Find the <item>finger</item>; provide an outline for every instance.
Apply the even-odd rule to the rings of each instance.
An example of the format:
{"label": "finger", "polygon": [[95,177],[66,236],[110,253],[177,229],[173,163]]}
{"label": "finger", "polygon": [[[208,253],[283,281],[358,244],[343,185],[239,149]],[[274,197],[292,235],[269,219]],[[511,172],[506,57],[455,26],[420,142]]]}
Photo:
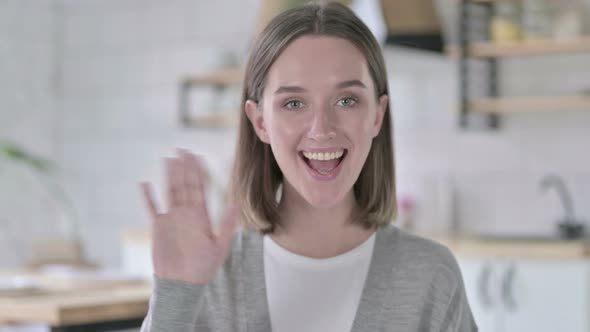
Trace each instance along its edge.
{"label": "finger", "polygon": [[188,169],[188,156],[190,153],[190,151],[186,149],[181,148],[177,148],[177,151],[179,163],[182,170],[181,173],[181,177],[182,183],[184,187],[185,198],[186,198],[188,203],[188,194],[186,186],[186,178],[187,174],[186,173]]}
{"label": "finger", "polygon": [[199,217],[197,221],[202,228],[209,236],[213,236],[211,221],[206,200],[206,196],[205,185],[202,173],[203,162],[202,159],[189,152],[187,153],[187,167],[185,171],[185,178],[187,189],[187,193],[189,201],[189,205],[199,211],[198,215]]}
{"label": "finger", "polygon": [[140,185],[144,198],[145,201],[151,216],[154,221],[156,220],[159,213],[155,201],[153,197],[153,193],[151,185],[151,183],[145,182],[141,182]]}
{"label": "finger", "polygon": [[201,173],[200,169],[201,167],[200,162],[197,157],[193,154],[189,152],[186,157],[185,179],[185,184],[187,188],[187,193],[188,197],[189,205],[201,208],[205,201],[204,192],[202,184],[203,180],[201,177]]}
{"label": "finger", "polygon": [[228,251],[231,245],[238,223],[239,210],[239,206],[234,203],[228,210],[224,219],[221,225],[219,233],[217,240],[219,244],[223,248],[224,252]]}
{"label": "finger", "polygon": [[197,204],[199,204],[204,216],[206,216],[202,220],[203,226],[210,236],[213,236],[213,229],[207,203],[206,195],[207,191],[207,185],[205,169],[205,164],[204,159],[200,156],[194,156],[196,165],[196,170],[199,181],[196,184],[196,192]]}
{"label": "finger", "polygon": [[201,156],[195,156],[196,160],[198,176],[199,180],[197,184],[197,189],[200,193],[201,201],[204,209],[207,209],[206,199],[207,187],[208,184],[206,167],[204,158]]}
{"label": "finger", "polygon": [[174,167],[174,158],[165,158],[164,161],[165,175],[166,173],[167,190],[166,188],[168,209],[177,204],[178,200],[177,193],[175,190],[173,181]]}
{"label": "finger", "polygon": [[200,174],[201,184],[205,193],[210,183],[210,176],[205,159],[200,155],[196,157],[198,161]]}
{"label": "finger", "polygon": [[170,207],[175,206],[183,206],[186,202],[186,193],[183,181],[184,176],[183,173],[182,161],[177,158],[168,158],[167,161],[168,188],[169,203]]}

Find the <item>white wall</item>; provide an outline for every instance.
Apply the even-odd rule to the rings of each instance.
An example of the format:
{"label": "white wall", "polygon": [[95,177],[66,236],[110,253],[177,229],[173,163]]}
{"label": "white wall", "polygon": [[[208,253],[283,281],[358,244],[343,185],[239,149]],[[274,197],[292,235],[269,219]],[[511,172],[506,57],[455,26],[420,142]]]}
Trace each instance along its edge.
{"label": "white wall", "polygon": [[[457,67],[453,61],[435,56],[419,55],[402,51],[389,51],[387,55],[396,125],[396,140],[399,193],[407,192],[421,197],[420,222],[424,228],[440,228],[441,216],[437,214],[436,205],[437,192],[451,177],[458,191],[458,220],[465,231],[503,233],[512,232],[550,234],[554,229],[554,224],[563,214],[555,193],[539,193],[539,181],[547,173],[561,174],[571,189],[578,216],[590,221],[590,157],[587,152],[590,141],[590,112],[564,109],[557,112],[511,114],[502,116],[500,130],[484,130],[480,129],[458,130]],[[586,54],[509,60],[501,63],[502,92],[507,95],[576,94],[590,87],[590,57]]]}
{"label": "white wall", "polygon": [[102,0],[80,1],[65,1],[64,84],[65,101],[61,113],[64,125],[60,148],[61,160],[68,169],[66,183],[75,193],[77,203],[82,212],[83,237],[88,245],[90,259],[109,265],[119,264],[119,238],[121,227],[148,227],[149,221],[137,185],[139,181],[148,179],[155,182],[158,192],[162,189],[163,157],[172,155],[174,147],[185,147],[205,155],[217,180],[222,183],[226,181],[234,145],[233,133],[221,130],[202,131],[184,130],[179,126],[177,96],[180,79],[188,75],[209,71],[244,57],[251,38],[256,12],[257,1],[195,1],[185,0],[163,1],[106,1]]}
{"label": "white wall", "polygon": [[[63,36],[55,45],[63,57],[57,70],[63,78],[57,85],[63,96],[56,111],[60,124],[53,151],[65,169],[64,183],[71,192],[81,214],[82,235],[87,244],[90,258],[110,266],[119,264],[119,235],[122,227],[147,227],[148,219],[136,182],[145,179],[153,180],[161,191],[162,156],[171,155],[177,145],[205,154],[219,183],[226,181],[234,143],[234,132],[181,130],[177,120],[177,88],[179,79],[187,74],[203,72],[221,66],[232,58],[243,59],[253,32],[258,0],[224,1],[60,0]],[[419,228],[440,229],[443,224],[435,193],[452,178],[457,188],[459,201],[458,219],[467,231],[520,232],[549,232],[560,211],[555,195],[540,195],[537,190],[538,179],[548,171],[563,174],[572,189],[579,215],[590,219],[590,162],[587,145],[590,140],[590,112],[565,111],[557,113],[535,113],[504,116],[501,130],[458,130],[456,113],[457,71],[454,63],[448,59],[396,49],[387,49],[386,54],[390,76],[396,131],[396,153],[400,194],[409,193],[419,198]],[[587,54],[529,61],[512,61],[504,65],[515,70],[504,77],[506,93],[568,92],[590,87],[590,61]]]}
{"label": "white wall", "polygon": [[[58,62],[58,34],[57,9],[53,0],[24,1],[20,0],[0,0],[0,139],[7,140],[17,143],[32,152],[51,159],[55,156],[58,130],[56,105],[58,92],[56,88],[60,79]],[[31,239],[51,232],[57,222],[55,206],[47,197],[44,187],[39,184],[35,173],[28,168],[9,162],[0,156],[0,267],[18,265],[27,255],[27,249]]]}

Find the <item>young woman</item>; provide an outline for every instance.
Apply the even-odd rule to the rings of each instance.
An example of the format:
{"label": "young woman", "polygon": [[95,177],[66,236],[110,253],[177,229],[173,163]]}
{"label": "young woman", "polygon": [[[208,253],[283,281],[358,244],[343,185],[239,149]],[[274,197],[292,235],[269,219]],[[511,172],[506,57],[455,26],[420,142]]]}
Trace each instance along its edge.
{"label": "young woman", "polygon": [[[408,234],[391,224],[396,209],[392,137],[385,64],[378,44],[366,26],[346,6],[332,3],[308,5],[284,12],[272,20],[256,41],[247,64],[243,88],[241,120],[233,178],[233,191],[236,203],[215,233],[212,229],[203,194],[203,171],[199,157],[180,149],[178,158],[167,159],[169,207],[163,214],[156,209],[149,184],[142,185],[153,220],[153,254],[155,287],[142,331],[249,331],[253,332],[320,331],[476,331],[457,262],[448,249],[431,241]],[[238,218],[244,230],[235,232]]]}

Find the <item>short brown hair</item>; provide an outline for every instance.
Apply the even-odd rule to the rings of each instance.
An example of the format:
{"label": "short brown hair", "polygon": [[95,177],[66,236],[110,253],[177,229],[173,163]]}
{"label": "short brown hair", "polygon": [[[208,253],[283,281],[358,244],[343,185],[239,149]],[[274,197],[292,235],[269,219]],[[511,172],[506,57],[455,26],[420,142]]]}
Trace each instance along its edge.
{"label": "short brown hair", "polygon": [[[245,104],[247,100],[260,101],[264,90],[266,77],[271,66],[285,48],[296,39],[305,35],[322,35],[343,38],[355,45],[363,54],[367,62],[370,74],[374,82],[377,100],[381,95],[389,95],[385,64],[379,44],[365,24],[347,6],[332,2],[323,4],[311,3],[284,12],[275,17],[260,34],[254,44],[247,63],[242,91],[239,131],[232,180],[232,193],[235,199],[241,206],[241,218],[244,227],[264,233],[272,233],[280,220],[277,198],[277,191],[283,180],[283,175],[268,144],[262,142],[258,137],[245,112]],[[360,212],[351,221],[368,228],[389,223],[395,216],[397,208],[395,197],[395,177],[390,109],[388,104],[380,132],[373,140],[368,157],[354,186],[354,192]]]}

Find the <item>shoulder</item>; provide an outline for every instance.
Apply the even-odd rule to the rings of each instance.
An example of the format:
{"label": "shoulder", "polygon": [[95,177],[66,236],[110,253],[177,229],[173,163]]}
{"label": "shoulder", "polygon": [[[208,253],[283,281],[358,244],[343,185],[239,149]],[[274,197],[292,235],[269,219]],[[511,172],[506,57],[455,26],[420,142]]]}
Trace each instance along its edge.
{"label": "shoulder", "polygon": [[[419,326],[426,321],[432,330],[451,331],[476,331],[477,327],[474,322],[465,293],[465,287],[460,269],[455,257],[447,247],[432,240],[415,235],[402,230],[393,225],[387,225],[380,229],[380,237],[377,243],[374,257],[379,265],[384,267],[376,267],[374,271],[383,272],[376,274],[389,294],[387,301],[387,308],[412,308],[405,317],[409,321],[413,321],[413,326]],[[392,316],[398,313],[390,312]]]}
{"label": "shoulder", "polygon": [[245,228],[240,228],[235,234],[233,239],[232,246],[230,253],[230,256],[235,257],[240,257],[246,255],[250,256],[258,254],[262,255],[263,238],[263,234],[253,230]]}
{"label": "shoulder", "polygon": [[262,235],[252,231],[246,230],[239,230],[234,235],[231,248],[223,264],[213,279],[208,285],[206,293],[208,300],[212,303],[223,303],[226,305],[236,302],[239,295],[238,287],[242,283],[251,283],[252,276],[257,276],[264,272],[260,263],[262,260]]}
{"label": "shoulder", "polygon": [[234,235],[230,250],[222,268],[222,275],[227,276],[225,277],[236,276],[240,272],[244,265],[254,265],[263,259],[263,235],[255,231],[247,229],[239,229]]}
{"label": "shoulder", "polygon": [[462,281],[460,268],[454,255],[446,246],[432,240],[405,231],[392,224],[383,226],[379,231],[381,238],[376,245],[376,251],[382,251],[382,254],[390,256],[391,261],[391,267],[397,271],[405,271],[407,276],[414,276],[420,279],[428,277],[437,279],[436,283],[443,287],[456,288]]}
{"label": "shoulder", "polygon": [[390,243],[390,248],[395,251],[395,256],[402,260],[410,260],[414,263],[431,263],[437,265],[443,265],[452,268],[456,267],[456,260],[449,248],[440,243],[434,241],[405,231],[392,224],[381,227],[380,230],[383,244]]}

